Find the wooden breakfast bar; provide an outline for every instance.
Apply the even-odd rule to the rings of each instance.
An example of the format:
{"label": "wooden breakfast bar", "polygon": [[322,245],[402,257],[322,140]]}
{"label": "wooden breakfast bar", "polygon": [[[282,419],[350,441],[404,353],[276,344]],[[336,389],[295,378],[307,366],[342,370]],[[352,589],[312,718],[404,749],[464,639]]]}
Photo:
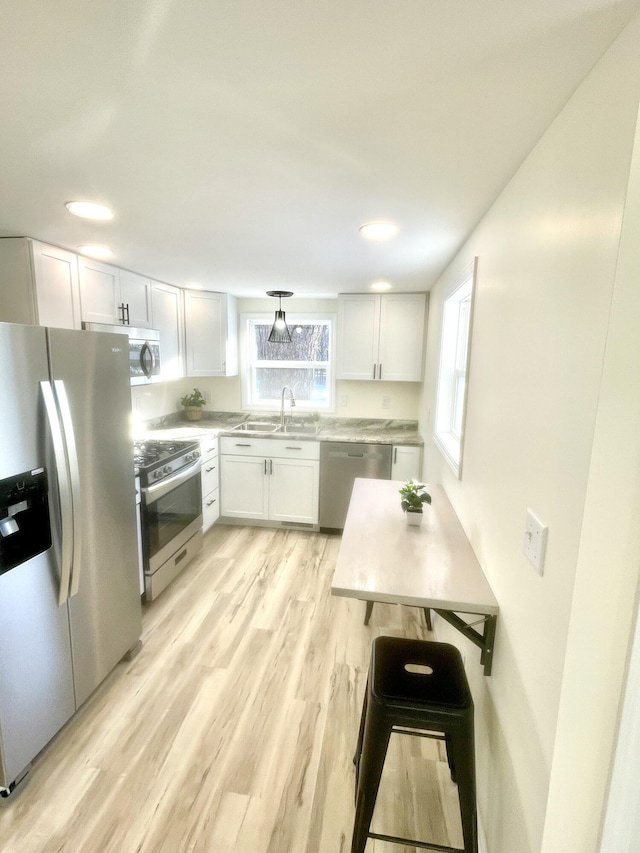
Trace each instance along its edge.
{"label": "wooden breakfast bar", "polygon": [[[428,484],[427,489],[432,498],[431,506],[425,506],[422,525],[408,525],[400,505],[400,481],[357,478],[354,483],[331,589],[333,595],[357,598],[367,602],[366,623],[375,602],[395,603],[424,608],[428,619],[432,609],[481,649],[481,663],[487,676],[491,674],[494,641],[499,606],[459,521],[442,487]],[[478,619],[467,620],[458,614],[477,615]]]}

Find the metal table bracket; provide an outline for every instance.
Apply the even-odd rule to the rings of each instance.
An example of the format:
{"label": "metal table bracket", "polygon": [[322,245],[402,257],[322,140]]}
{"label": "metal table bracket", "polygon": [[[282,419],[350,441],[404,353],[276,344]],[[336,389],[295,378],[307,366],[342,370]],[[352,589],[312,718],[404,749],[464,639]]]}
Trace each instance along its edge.
{"label": "metal table bracket", "polygon": [[[494,645],[497,620],[497,615],[477,614],[480,618],[470,623],[465,622],[462,618],[452,611],[434,608],[423,608],[428,629],[432,630],[430,611],[432,609],[446,621],[460,632],[473,643],[481,649],[480,663],[484,667],[484,676],[491,676]],[[364,624],[368,626],[373,609],[374,601],[366,601],[366,607]],[[483,624],[482,632],[476,630],[475,625]]]}

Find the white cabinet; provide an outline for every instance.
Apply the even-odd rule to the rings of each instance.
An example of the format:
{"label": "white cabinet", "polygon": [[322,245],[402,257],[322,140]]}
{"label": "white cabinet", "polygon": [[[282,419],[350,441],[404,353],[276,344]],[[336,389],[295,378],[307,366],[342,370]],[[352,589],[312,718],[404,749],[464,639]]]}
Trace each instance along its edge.
{"label": "white cabinet", "polygon": [[144,276],[87,258],[79,257],[79,269],[82,317],[83,321],[114,325],[123,324],[145,328],[151,327],[151,299],[150,280]]}
{"label": "white cabinet", "polygon": [[426,294],[340,294],[338,298],[338,345],[337,378],[352,380],[416,381],[422,380]]}
{"label": "white cabinet", "polygon": [[77,256],[71,252],[44,244],[28,238],[8,238],[0,240],[0,321],[75,329],[81,329],[80,297]]}
{"label": "white cabinet", "polygon": [[151,328],[152,307],[151,298],[151,282],[149,278],[127,270],[121,269],[119,273],[120,292],[117,307],[124,307],[126,324],[134,327],[145,328]]}
{"label": "white cabinet", "polygon": [[202,376],[229,376],[238,374],[237,331],[237,303],[236,298],[227,294],[204,291],[187,290],[184,294],[186,353],[186,374],[191,377]]}
{"label": "white cabinet", "polygon": [[284,439],[258,439],[222,436],[220,450],[221,480],[221,516],[315,525],[318,523],[319,468],[319,443],[315,441]]}
{"label": "white cabinet", "polygon": [[182,289],[163,283],[151,281],[151,313],[152,327],[160,332],[160,337],[162,376],[162,380],[175,379],[184,376],[184,349]]}
{"label": "white cabinet", "polygon": [[417,446],[401,445],[394,445],[392,449],[392,466],[391,479],[405,482],[410,479],[421,480],[421,447]]}
{"label": "white cabinet", "polygon": [[202,463],[201,468],[202,492],[203,532],[205,532],[213,525],[220,515],[219,480],[218,437],[202,438],[200,442]]}

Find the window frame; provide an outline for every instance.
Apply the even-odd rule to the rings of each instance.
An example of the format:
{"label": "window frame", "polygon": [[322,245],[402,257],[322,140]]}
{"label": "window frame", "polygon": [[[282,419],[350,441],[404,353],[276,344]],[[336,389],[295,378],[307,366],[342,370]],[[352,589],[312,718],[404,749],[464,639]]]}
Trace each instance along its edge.
{"label": "window frame", "polygon": [[287,368],[296,367],[315,369],[320,366],[326,368],[327,402],[323,405],[315,401],[303,401],[296,399],[296,412],[301,413],[308,413],[316,411],[321,414],[332,414],[335,409],[335,391],[336,375],[335,352],[335,314],[317,313],[286,312],[287,326],[291,329],[298,325],[311,325],[324,324],[328,326],[329,334],[329,362],[265,361],[253,361],[252,354],[253,342],[249,333],[250,323],[257,322],[272,325],[274,316],[273,312],[252,311],[241,314],[240,330],[242,361],[242,411],[258,411],[271,412],[279,409],[280,400],[259,401],[254,398],[254,385],[255,369],[262,366]]}
{"label": "window frame", "polygon": [[[433,441],[458,479],[462,479],[463,457],[466,421],[473,320],[478,258],[472,261],[455,280],[443,301],[441,336]],[[461,307],[468,303],[464,357],[461,364]],[[461,377],[464,381],[464,386],[459,431],[455,422]]]}

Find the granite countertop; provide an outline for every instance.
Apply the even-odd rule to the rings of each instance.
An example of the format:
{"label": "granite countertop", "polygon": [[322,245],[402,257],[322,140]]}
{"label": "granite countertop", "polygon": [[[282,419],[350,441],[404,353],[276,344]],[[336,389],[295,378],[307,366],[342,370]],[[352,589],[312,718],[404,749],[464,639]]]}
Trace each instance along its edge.
{"label": "granite countertop", "polygon": [[[424,442],[418,430],[417,421],[403,420],[322,417],[316,422],[306,416],[292,420],[287,417],[285,422],[292,425],[287,432],[242,431],[242,435],[280,440],[303,439],[323,441],[352,442],[422,446]],[[200,421],[189,421],[180,413],[154,420],[146,425],[145,437],[175,439],[205,437],[214,433],[218,435],[239,435],[232,428],[247,421],[277,423],[280,415],[252,415],[245,412],[205,412]],[[296,433],[295,424],[302,424],[303,430]],[[316,430],[315,435],[307,430],[314,425]]]}

